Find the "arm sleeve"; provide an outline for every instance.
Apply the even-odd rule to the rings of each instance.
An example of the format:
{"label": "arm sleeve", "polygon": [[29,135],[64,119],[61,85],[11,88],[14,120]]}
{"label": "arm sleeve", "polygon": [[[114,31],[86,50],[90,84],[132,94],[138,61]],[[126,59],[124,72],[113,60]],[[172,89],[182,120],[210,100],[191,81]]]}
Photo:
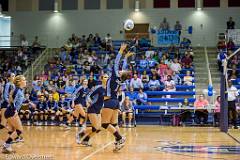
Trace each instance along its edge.
{"label": "arm sleeve", "polygon": [[119,76],[119,72],[118,74],[120,62],[122,55],[123,54],[119,53],[118,54],[116,57],[115,61],[114,62],[114,66],[113,75],[117,76],[118,78]]}
{"label": "arm sleeve", "polygon": [[9,101],[8,91],[10,86],[11,85],[6,85],[3,93],[3,99],[7,101]]}
{"label": "arm sleeve", "polygon": [[127,58],[124,58],[123,63],[123,67],[122,68],[123,70],[127,70],[127,66],[128,66],[127,62]]}

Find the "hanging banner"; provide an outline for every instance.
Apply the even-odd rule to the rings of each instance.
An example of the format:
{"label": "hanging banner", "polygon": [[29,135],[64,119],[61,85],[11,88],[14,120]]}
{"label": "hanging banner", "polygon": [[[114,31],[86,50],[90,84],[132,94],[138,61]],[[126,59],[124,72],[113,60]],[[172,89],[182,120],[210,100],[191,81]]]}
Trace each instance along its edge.
{"label": "hanging banner", "polygon": [[229,30],[228,31],[228,40],[231,39],[232,39],[235,44],[236,45],[240,45],[240,29],[231,29]]}
{"label": "hanging banner", "polygon": [[157,37],[157,44],[160,45],[168,45],[175,44],[175,45],[179,44],[180,39],[179,32],[177,31],[165,30],[162,30],[158,31],[156,35]]}

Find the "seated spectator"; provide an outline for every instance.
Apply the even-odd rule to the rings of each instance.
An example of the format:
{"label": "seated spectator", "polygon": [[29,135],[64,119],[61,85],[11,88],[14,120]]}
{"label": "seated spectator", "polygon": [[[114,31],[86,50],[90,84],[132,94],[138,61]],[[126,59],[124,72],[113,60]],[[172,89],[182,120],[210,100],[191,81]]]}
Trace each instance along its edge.
{"label": "seated spectator", "polygon": [[96,33],[94,39],[95,46],[96,45],[101,45],[102,41],[101,42],[101,38],[100,38],[98,33]]}
{"label": "seated spectator", "polygon": [[204,95],[200,95],[198,99],[194,102],[194,106],[196,109],[196,110],[195,114],[198,121],[199,122],[201,123],[199,124],[206,124],[208,119],[208,110],[207,112],[206,107],[208,107],[209,103],[204,97]]}
{"label": "seated spectator", "polygon": [[[185,126],[185,124],[186,122],[191,120],[192,114],[189,110],[181,110],[180,119],[180,125]],[[190,107],[190,106],[189,102],[187,98],[184,98],[184,102],[182,103],[181,108],[185,108]]]}
{"label": "seated spectator", "polygon": [[153,76],[152,79],[151,78],[148,84],[148,86],[151,91],[155,91],[160,90],[160,84],[159,80],[157,80],[156,76]]}
{"label": "seated spectator", "polygon": [[135,91],[137,91],[141,88],[143,88],[143,84],[140,78],[138,78],[137,74],[134,74],[134,75],[130,82],[130,87],[133,87]]}
{"label": "seated spectator", "polygon": [[66,83],[63,79],[63,78],[62,76],[58,77],[57,84],[56,82],[58,89],[63,90],[64,90]]}
{"label": "seated spectator", "polygon": [[145,56],[146,58],[144,59],[150,60],[148,59],[152,59],[151,58],[154,54],[155,53],[154,50],[153,51],[151,47],[145,52]]}
{"label": "seated spectator", "polygon": [[232,50],[232,52],[235,48],[235,45],[232,39],[233,38],[230,38],[227,44],[227,48],[228,50]]}
{"label": "seated spectator", "polygon": [[109,35],[109,32],[105,38],[105,43],[106,51],[110,51],[112,47],[113,43],[112,45],[112,38],[110,34]]}
{"label": "seated spectator", "polygon": [[137,96],[137,102],[136,100],[138,106],[139,105],[147,105],[148,103],[147,102],[147,98],[148,98],[146,93],[143,92],[143,88],[140,88],[138,93]]}
{"label": "seated spectator", "polygon": [[191,44],[191,41],[187,38],[185,36],[180,44],[180,47],[182,44],[185,48],[189,48]]}
{"label": "seated spectator", "polygon": [[88,88],[90,89],[96,85],[97,85],[97,81],[95,80],[93,75],[90,75],[88,81]]}
{"label": "seated spectator", "polygon": [[176,86],[174,81],[173,81],[171,76],[169,76],[171,75],[167,76],[167,79],[164,83],[164,87],[165,85],[164,91],[170,91],[168,92],[176,91]]}
{"label": "seated spectator", "polygon": [[47,122],[46,121],[48,117],[48,112],[47,114],[48,108],[45,97],[43,96],[45,95],[41,95],[39,98],[39,100],[36,105],[36,108],[33,113],[34,117],[35,125],[42,125],[43,122]]}
{"label": "seated spectator", "polygon": [[182,80],[179,76],[179,75],[174,72],[173,71],[172,79],[175,83],[176,84],[181,85],[182,84]]}
{"label": "seated spectator", "polygon": [[[131,102],[129,97],[127,96],[121,106],[122,116],[123,123],[123,127],[129,127],[133,126],[131,124],[133,116],[133,106]],[[126,125],[126,117],[128,120],[128,125]]]}
{"label": "seated spectator", "polygon": [[148,67],[148,62],[143,54],[142,57],[139,63],[139,67],[143,69],[149,68]]}
{"label": "seated spectator", "polygon": [[192,82],[194,79],[191,74],[191,71],[187,71],[186,74],[183,79],[183,84],[185,85],[192,86],[193,84],[193,82]]}
{"label": "seated spectator", "polygon": [[190,54],[186,54],[185,57],[183,57],[181,61],[183,68],[191,68],[192,64],[192,57],[191,59]]}
{"label": "seated spectator", "polygon": [[117,95],[118,96],[119,104],[121,107],[123,103],[124,102],[126,97],[125,94],[125,93],[122,89],[122,87],[119,87]]}
{"label": "seated spectator", "polygon": [[53,89],[53,93],[52,94],[54,101],[58,102],[60,98],[59,94],[56,89]]}
{"label": "seated spectator", "polygon": [[223,63],[227,56],[226,52],[224,52],[221,48],[218,53],[217,60],[219,71],[223,72]]}
{"label": "seated spectator", "polygon": [[129,97],[129,98],[133,105],[136,105],[137,95],[137,94],[138,93],[134,92],[134,88],[132,87],[130,87],[129,92],[126,93],[126,96]]}
{"label": "seated spectator", "polygon": [[221,102],[221,98],[222,97],[218,96],[215,102],[214,116],[214,120],[215,126],[218,126],[220,121],[220,110]]}
{"label": "seated spectator", "polygon": [[67,97],[70,97],[73,93],[75,89],[75,86],[73,81],[69,81],[69,82],[65,87],[65,94],[67,94]]}
{"label": "seated spectator", "polygon": [[182,69],[180,63],[179,63],[177,58],[176,57],[170,65],[170,69],[174,72],[178,74],[178,72],[179,74]]}
{"label": "seated spectator", "polygon": [[147,71],[143,71],[143,74],[141,75],[141,79],[144,86],[146,86],[148,84],[149,80],[149,75],[147,75]]}
{"label": "seated spectator", "polygon": [[164,60],[161,60],[159,65],[158,66],[158,71],[157,72],[160,77],[163,77],[164,75],[165,69],[166,71],[168,67],[167,64],[165,64]]}
{"label": "seated spectator", "polygon": [[222,39],[218,41],[217,48],[220,49],[225,50],[227,47],[224,39]]}

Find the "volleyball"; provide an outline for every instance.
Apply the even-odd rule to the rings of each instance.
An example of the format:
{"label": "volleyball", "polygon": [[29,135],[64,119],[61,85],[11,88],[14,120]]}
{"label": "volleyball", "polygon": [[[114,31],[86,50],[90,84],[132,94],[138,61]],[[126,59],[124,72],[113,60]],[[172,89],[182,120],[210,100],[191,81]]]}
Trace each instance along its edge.
{"label": "volleyball", "polygon": [[124,23],[124,29],[128,31],[132,30],[134,28],[134,24],[133,20],[129,19],[127,19]]}

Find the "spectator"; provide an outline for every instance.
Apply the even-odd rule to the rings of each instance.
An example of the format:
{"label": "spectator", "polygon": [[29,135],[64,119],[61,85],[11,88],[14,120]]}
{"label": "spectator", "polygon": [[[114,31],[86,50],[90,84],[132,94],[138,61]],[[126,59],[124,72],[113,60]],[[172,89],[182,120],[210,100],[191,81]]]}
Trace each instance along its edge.
{"label": "spectator", "polygon": [[232,52],[235,48],[235,44],[232,39],[233,38],[229,38],[229,40],[227,44],[227,48],[228,50],[232,50]]}
{"label": "spectator", "polygon": [[147,61],[145,56],[143,54],[141,60],[140,58],[139,67],[143,69],[149,68],[148,67],[148,61]]}
{"label": "spectator", "polygon": [[144,86],[144,87],[148,84],[149,80],[149,74],[148,76],[146,70],[144,70],[142,76],[141,74],[141,79]]}
{"label": "spectator", "polygon": [[186,56],[182,59],[181,63],[182,61],[183,68],[191,68],[192,64],[192,60],[190,56],[190,54],[186,54]]}
{"label": "spectator", "polygon": [[232,17],[229,17],[229,21],[227,21],[227,29],[235,29],[235,22],[234,22]]}
{"label": "spectator", "polygon": [[169,28],[169,23],[168,23],[166,18],[164,16],[164,18],[160,25],[160,30],[169,30],[170,26]]}
{"label": "spectator", "polygon": [[147,105],[147,98],[148,98],[146,93],[143,92],[143,88],[140,88],[138,93],[137,96],[137,102],[136,100],[137,104],[138,105]]}
{"label": "spectator", "polygon": [[91,74],[90,74],[88,82],[88,88],[90,89],[96,85],[97,84],[96,80],[95,80],[93,75]]}
{"label": "spectator", "polygon": [[193,84],[193,82],[194,78],[192,76],[190,71],[188,70],[186,73],[186,74],[183,79],[183,84],[185,85],[192,86]]}
{"label": "spectator", "polygon": [[149,60],[150,58],[151,60],[151,58],[154,54],[155,53],[154,50],[152,50],[151,46],[145,53],[145,57],[147,58],[143,58]]}
{"label": "spectator", "polygon": [[69,84],[68,82],[65,88],[65,92],[67,95],[67,97],[70,97],[73,93],[75,89],[74,82],[75,81],[69,81]]}
{"label": "spectator", "polygon": [[215,126],[218,126],[220,121],[220,110],[221,98],[222,97],[218,96],[215,102],[214,116],[214,120]]}
{"label": "spectator", "polygon": [[25,36],[23,36],[21,42],[21,46],[24,47],[28,47],[29,45],[28,41],[27,41]]}
{"label": "spectator", "polygon": [[58,102],[60,98],[59,94],[56,89],[53,89],[53,93],[52,94],[54,101]]}
{"label": "spectator", "polygon": [[175,83],[176,84],[181,85],[182,84],[182,80],[179,76],[179,75],[174,72],[173,71],[172,79]]}
{"label": "spectator", "polygon": [[143,84],[140,78],[138,78],[137,74],[134,74],[134,75],[130,82],[130,87],[133,87],[135,91],[137,91],[141,88],[143,88]]}
{"label": "spectator", "polygon": [[176,23],[174,27],[175,31],[179,31],[179,37],[181,34],[182,26],[179,21],[176,21]]}
{"label": "spectator", "polygon": [[137,95],[137,94],[138,93],[134,92],[134,88],[132,87],[131,86],[129,90],[131,90],[125,94],[127,95],[125,96],[129,97],[129,98],[133,105],[136,105]]}
{"label": "spectator", "polygon": [[96,45],[101,45],[102,41],[101,43],[101,38],[100,38],[98,33],[96,33],[94,39],[95,46]]}
{"label": "spectator", "polygon": [[183,45],[183,47],[187,49],[188,48],[190,47],[191,43],[190,39],[187,38],[185,36],[180,44],[180,46]]}
{"label": "spectator", "polygon": [[199,124],[205,124],[207,123],[208,115],[208,111],[205,109],[208,107],[209,103],[204,97],[204,95],[200,95],[198,99],[194,102],[194,106],[196,109],[196,110],[195,114],[198,121],[199,122],[201,123]]}
{"label": "spectator", "polygon": [[[130,127],[132,126],[131,124],[133,116],[133,106],[131,102],[129,97],[126,97],[124,101],[121,106],[122,115],[123,125],[125,128],[126,126]],[[126,118],[128,118],[128,125],[126,125]]]}
{"label": "spectator", "polygon": [[157,79],[155,75],[154,75],[150,81],[149,80],[148,86],[151,91],[156,91],[160,89],[160,83]]}
{"label": "spectator", "polygon": [[231,122],[234,127],[234,129],[238,129],[237,124],[237,115],[236,104],[236,100],[238,95],[238,91],[236,87],[232,85],[232,83],[230,79],[228,82],[228,86],[227,90],[228,94],[228,111],[230,124]]}
{"label": "spectator", "polygon": [[107,51],[110,51],[112,47],[112,38],[109,33],[108,33],[106,37],[105,38],[105,45],[107,46],[105,46]]}
{"label": "spectator", "polygon": [[221,48],[218,53],[217,59],[218,67],[219,71],[223,72],[223,63],[227,56],[226,52],[224,52]]}
{"label": "spectator", "polygon": [[180,63],[179,63],[177,58],[176,57],[170,65],[170,69],[174,72],[177,73],[181,73],[180,72],[182,69]]}
{"label": "spectator", "polygon": [[164,83],[165,87],[164,91],[170,91],[168,92],[176,91],[176,86],[174,81],[173,81],[171,76],[169,75],[168,74],[167,79]]}
{"label": "spectator", "polygon": [[220,49],[225,50],[227,48],[226,43],[224,39],[222,39],[218,41],[217,48]]}

